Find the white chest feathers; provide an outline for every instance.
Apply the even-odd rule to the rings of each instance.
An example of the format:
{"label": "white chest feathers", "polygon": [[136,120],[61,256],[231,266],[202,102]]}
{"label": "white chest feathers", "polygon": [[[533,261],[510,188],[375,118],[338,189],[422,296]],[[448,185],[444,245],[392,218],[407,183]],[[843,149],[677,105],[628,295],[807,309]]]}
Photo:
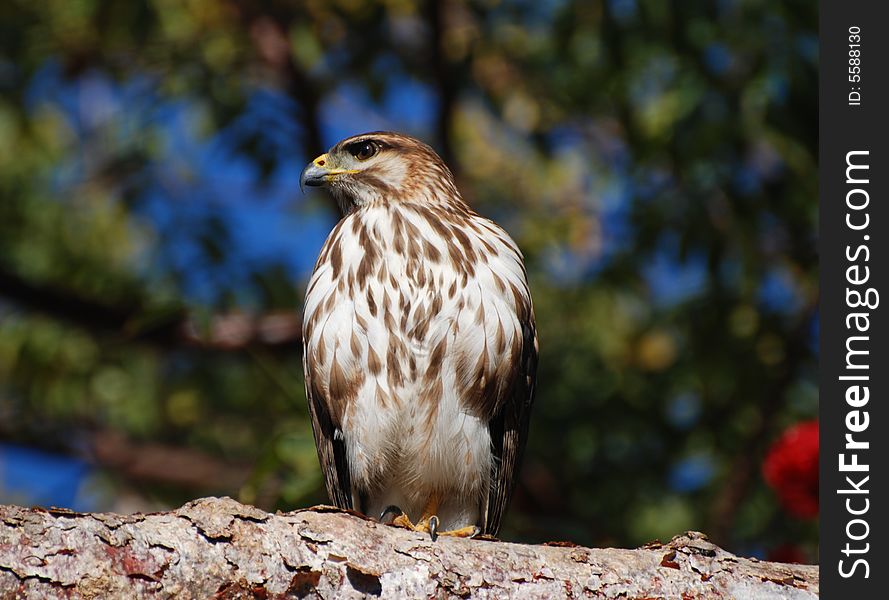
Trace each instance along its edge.
{"label": "white chest feathers", "polygon": [[472,213],[454,214],[439,208],[408,204],[365,207],[341,220],[324,245],[306,295],[304,326],[307,373],[327,403],[327,408],[345,444],[355,504],[371,514],[395,503],[410,515],[422,512],[431,492],[448,500],[437,510],[444,528],[478,521],[491,483],[492,451],[489,423],[510,391],[522,349],[522,324],[530,313],[530,299],[521,255],[512,240],[497,225]]}

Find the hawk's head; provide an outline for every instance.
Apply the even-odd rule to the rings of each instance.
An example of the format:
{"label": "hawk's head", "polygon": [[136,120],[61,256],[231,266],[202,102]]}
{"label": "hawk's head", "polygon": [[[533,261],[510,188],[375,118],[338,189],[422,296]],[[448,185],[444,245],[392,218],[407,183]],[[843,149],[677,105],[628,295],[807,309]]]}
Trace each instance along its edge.
{"label": "hawk's head", "polygon": [[328,187],[344,213],[371,203],[393,201],[410,201],[436,203],[462,203],[449,169],[431,147],[413,138],[392,132],[372,132],[351,137],[341,141],[309,164],[302,173],[301,185]]}

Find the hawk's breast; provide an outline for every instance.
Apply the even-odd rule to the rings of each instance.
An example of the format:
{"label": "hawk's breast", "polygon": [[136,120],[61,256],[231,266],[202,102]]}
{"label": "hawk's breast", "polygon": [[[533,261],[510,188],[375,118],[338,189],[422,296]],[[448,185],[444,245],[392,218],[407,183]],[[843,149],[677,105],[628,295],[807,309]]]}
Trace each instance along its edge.
{"label": "hawk's breast", "polygon": [[446,490],[461,497],[481,500],[487,492],[492,461],[489,422],[511,392],[522,350],[522,324],[530,313],[530,299],[520,253],[510,238],[495,224],[473,213],[405,203],[360,208],[342,220],[326,241],[307,291],[304,320],[307,368],[345,442],[353,486],[384,502],[410,506],[431,489]]}

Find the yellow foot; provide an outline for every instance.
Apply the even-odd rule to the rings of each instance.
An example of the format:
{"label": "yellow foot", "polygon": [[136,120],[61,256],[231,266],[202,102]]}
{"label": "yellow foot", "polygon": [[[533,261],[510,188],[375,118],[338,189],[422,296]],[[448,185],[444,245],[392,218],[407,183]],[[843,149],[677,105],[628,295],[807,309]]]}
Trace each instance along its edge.
{"label": "yellow foot", "polygon": [[430,532],[429,519],[425,519],[416,524],[412,523],[409,518],[405,513],[401,513],[391,521],[392,525],[412,530],[426,533]]}
{"label": "yellow foot", "polygon": [[382,514],[380,520],[386,522],[387,515],[398,514],[387,524],[415,531],[426,533],[430,533],[430,519],[435,517],[429,517],[425,518],[416,524],[412,523],[409,517],[397,507],[391,506],[386,509]]}
{"label": "yellow foot", "polygon": [[481,530],[476,526],[468,526],[452,530],[442,531],[438,530],[439,524],[439,520],[437,516],[434,515],[429,518],[428,528],[433,541],[440,535],[455,537],[470,538],[476,536]]}
{"label": "yellow foot", "polygon": [[442,536],[446,536],[466,538],[470,538],[474,537],[480,533],[480,528],[476,526],[468,526],[452,530],[437,532],[437,535]]}
{"label": "yellow foot", "polygon": [[417,524],[412,523],[409,517],[396,506],[390,506],[385,509],[380,517],[381,521],[385,522],[388,515],[398,514],[392,520],[387,522],[392,525],[423,533],[429,533],[432,541],[435,541],[439,535],[443,535],[453,537],[470,538],[474,537],[480,533],[479,527],[475,526],[468,526],[452,530],[443,531],[439,531],[439,518],[435,515],[424,516]]}

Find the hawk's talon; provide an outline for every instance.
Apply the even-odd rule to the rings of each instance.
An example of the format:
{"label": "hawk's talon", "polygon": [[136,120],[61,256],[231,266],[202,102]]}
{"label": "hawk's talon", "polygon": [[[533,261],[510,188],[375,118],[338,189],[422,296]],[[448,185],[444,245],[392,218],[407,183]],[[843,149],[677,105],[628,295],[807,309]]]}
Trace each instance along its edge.
{"label": "hawk's talon", "polygon": [[[432,515],[423,519],[419,522],[415,524],[411,521],[407,514],[399,507],[395,505],[389,505],[380,514],[379,521],[388,525],[404,528],[413,531],[423,533],[429,533],[433,543],[439,535],[440,520],[436,515]],[[396,515],[392,520],[386,520],[389,515]]]}
{"label": "hawk's talon", "polygon": [[431,538],[434,543],[438,536],[439,519],[435,514],[429,517],[428,523],[428,527]]}
{"label": "hawk's talon", "polygon": [[[381,513],[379,519],[382,523],[420,533],[428,533],[434,543],[441,536],[458,537],[472,539],[482,532],[480,526],[467,526],[453,530],[439,531],[441,525],[439,517],[433,514],[414,524],[405,512],[396,505],[389,505]],[[392,520],[386,520],[389,515],[396,515]]]}
{"label": "hawk's talon", "polygon": [[[395,519],[405,513],[396,505],[389,505],[382,511],[380,515],[378,520],[383,523],[392,524]],[[392,520],[386,520],[388,515],[393,515]]]}

